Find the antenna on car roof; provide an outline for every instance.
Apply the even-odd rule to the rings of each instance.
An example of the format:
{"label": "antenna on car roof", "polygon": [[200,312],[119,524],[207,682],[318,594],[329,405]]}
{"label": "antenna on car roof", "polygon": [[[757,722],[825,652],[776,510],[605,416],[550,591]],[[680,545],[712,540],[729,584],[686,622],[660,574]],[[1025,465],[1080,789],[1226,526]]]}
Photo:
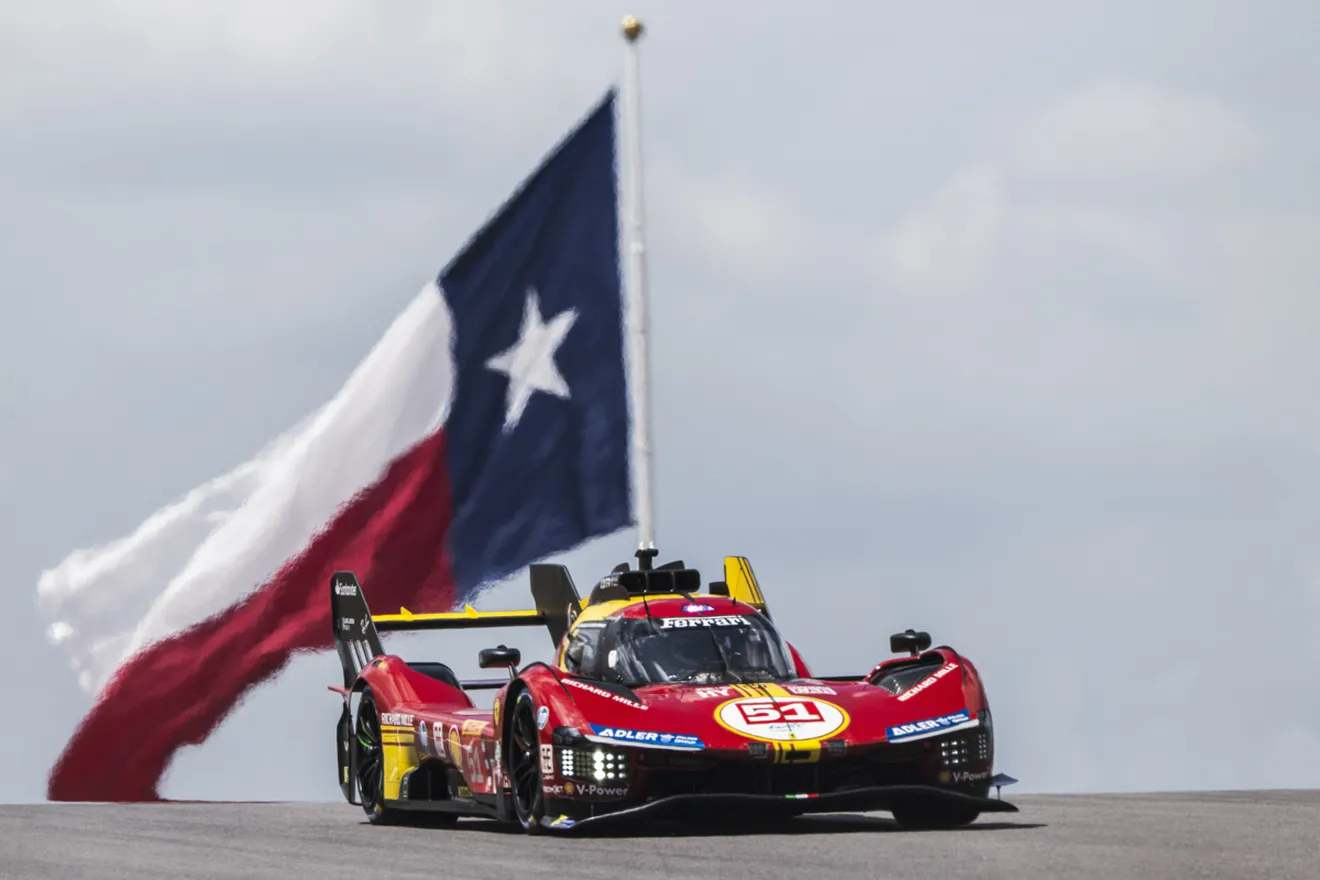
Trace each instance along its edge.
{"label": "antenna on car roof", "polygon": [[[635,556],[638,560],[638,571],[648,572],[652,570],[652,560],[658,556],[658,549],[650,547],[648,548],[641,548],[635,551]],[[648,579],[643,577],[641,595],[645,613],[648,619],[652,618],[646,598]]]}

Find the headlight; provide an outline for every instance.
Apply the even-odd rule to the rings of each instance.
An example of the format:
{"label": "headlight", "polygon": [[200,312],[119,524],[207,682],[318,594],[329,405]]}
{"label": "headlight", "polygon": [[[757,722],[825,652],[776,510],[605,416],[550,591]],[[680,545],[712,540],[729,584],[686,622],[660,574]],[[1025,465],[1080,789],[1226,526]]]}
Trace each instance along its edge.
{"label": "headlight", "polygon": [[944,664],[939,662],[910,666],[904,666],[884,673],[874,682],[876,686],[883,688],[893,694],[897,695],[926,679],[941,669]]}
{"label": "headlight", "polygon": [[626,754],[598,746],[559,747],[559,765],[560,774],[565,777],[600,782],[624,780],[628,774]]}

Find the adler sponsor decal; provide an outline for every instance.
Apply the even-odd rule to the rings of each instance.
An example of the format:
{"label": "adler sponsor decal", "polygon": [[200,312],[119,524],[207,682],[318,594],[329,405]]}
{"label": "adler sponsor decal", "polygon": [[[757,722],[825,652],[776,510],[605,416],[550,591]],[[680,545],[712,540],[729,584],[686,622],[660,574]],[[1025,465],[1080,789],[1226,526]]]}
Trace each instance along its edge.
{"label": "adler sponsor decal", "polygon": [[924,680],[910,688],[898,696],[898,701],[905,701],[931,686],[939,680],[957,669],[958,665],[954,663],[949,663]]}
{"label": "adler sponsor decal", "polygon": [[705,746],[699,737],[651,731],[640,731],[592,724],[591,729],[596,736],[611,740],[658,745],[679,748],[701,749]]}
{"label": "adler sponsor decal", "polygon": [[889,741],[894,742],[920,738],[953,729],[957,729],[975,723],[971,720],[969,712],[965,709],[958,712],[902,725],[890,726],[887,730],[887,737]]}

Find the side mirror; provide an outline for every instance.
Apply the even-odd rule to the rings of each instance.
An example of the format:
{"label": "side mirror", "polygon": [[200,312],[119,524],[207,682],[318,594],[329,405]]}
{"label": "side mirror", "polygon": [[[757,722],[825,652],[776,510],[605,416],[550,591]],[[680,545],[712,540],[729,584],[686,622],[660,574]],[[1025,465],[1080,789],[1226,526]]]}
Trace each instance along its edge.
{"label": "side mirror", "polygon": [[499,647],[483,649],[479,652],[479,667],[484,669],[508,667],[511,679],[521,659],[520,649],[506,647],[502,643]]}
{"label": "side mirror", "polygon": [[893,653],[909,652],[914,657],[931,646],[931,638],[928,632],[919,632],[909,629],[903,632],[892,634],[890,638],[890,648]]}

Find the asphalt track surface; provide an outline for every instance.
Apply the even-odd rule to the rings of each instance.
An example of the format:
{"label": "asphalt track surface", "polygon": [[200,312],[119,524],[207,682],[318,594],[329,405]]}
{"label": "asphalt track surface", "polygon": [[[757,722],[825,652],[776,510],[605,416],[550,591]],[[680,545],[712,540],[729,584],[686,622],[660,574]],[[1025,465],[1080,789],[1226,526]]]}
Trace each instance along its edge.
{"label": "asphalt track surface", "polygon": [[936,832],[903,832],[883,813],[818,816],[740,832],[667,826],[574,836],[530,837],[487,821],[461,821],[455,829],[368,827],[359,808],[344,804],[215,804],[95,805],[49,804],[0,807],[0,878],[87,878],[414,878],[460,880],[549,877],[600,878],[604,880],[792,878],[1037,878],[1320,878],[1320,790],[1136,795],[1008,797],[1022,812],[985,817],[964,830]]}

